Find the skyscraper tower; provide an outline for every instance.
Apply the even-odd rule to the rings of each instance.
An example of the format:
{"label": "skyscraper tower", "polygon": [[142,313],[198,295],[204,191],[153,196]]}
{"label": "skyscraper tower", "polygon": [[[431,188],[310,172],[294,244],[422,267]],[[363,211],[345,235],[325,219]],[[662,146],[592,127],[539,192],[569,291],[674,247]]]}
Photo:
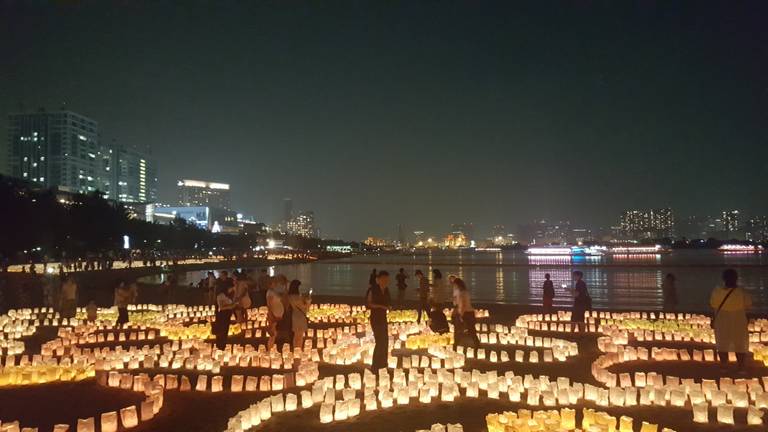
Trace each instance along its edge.
{"label": "skyscraper tower", "polygon": [[291,198],[283,198],[283,208],[281,222],[284,226],[293,219],[293,202]]}

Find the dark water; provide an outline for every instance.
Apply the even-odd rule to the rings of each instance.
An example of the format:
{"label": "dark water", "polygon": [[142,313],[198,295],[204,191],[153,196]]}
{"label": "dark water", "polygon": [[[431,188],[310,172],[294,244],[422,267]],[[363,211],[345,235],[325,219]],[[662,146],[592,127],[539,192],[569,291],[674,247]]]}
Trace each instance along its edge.
{"label": "dark water", "polygon": [[[607,308],[649,310],[661,309],[663,302],[661,287],[665,274],[672,273],[676,276],[680,310],[707,311],[710,292],[720,281],[720,275],[725,268],[735,267],[740,275],[740,283],[752,294],[755,311],[768,312],[768,259],[767,255],[745,254],[724,255],[715,251],[689,250],[660,255],[613,256],[578,258],[542,257],[530,257],[520,252],[437,252],[421,255],[358,256],[342,260],[283,266],[269,270],[284,273],[291,279],[296,278],[302,280],[302,289],[307,291],[311,287],[316,295],[364,296],[369,274],[372,268],[388,270],[392,275],[402,266],[410,276],[405,298],[415,298],[416,281],[412,274],[418,268],[428,274],[434,268],[439,268],[446,279],[450,273],[465,279],[475,302],[540,305],[545,272],[550,274],[556,287],[555,305],[562,307],[571,305],[571,272],[577,269],[583,271],[595,308]],[[183,275],[179,283],[197,282],[205,272],[191,272]],[[393,297],[397,290],[392,286]]]}

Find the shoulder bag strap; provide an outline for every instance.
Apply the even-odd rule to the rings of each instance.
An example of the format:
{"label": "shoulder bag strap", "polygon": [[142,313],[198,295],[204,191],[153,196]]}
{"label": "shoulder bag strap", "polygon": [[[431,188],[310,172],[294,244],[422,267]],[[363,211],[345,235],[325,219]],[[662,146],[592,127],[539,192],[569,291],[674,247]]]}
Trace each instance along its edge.
{"label": "shoulder bag strap", "polygon": [[731,288],[721,302],[716,311],[713,318],[713,323],[715,322],[721,310],[725,303],[733,292],[734,292],[736,288],[734,287],[735,288]]}

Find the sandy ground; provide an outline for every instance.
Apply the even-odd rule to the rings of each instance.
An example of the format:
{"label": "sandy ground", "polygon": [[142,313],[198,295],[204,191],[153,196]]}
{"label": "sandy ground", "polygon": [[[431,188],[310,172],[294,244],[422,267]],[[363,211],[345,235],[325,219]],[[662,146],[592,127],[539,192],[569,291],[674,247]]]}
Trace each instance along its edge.
{"label": "sandy ground", "polygon": [[[435,402],[425,405],[413,402],[407,407],[396,407],[371,413],[364,412],[354,419],[324,425],[319,422],[318,407],[287,414],[278,414],[258,428],[264,431],[345,431],[376,432],[414,431],[438,422],[462,423],[467,431],[485,431],[485,414],[525,408],[526,404],[510,403],[503,394],[500,400],[458,398],[454,403]],[[56,423],[76,424],[77,419],[137,403],[142,396],[132,392],[100,387],[93,379],[77,383],[59,383],[34,386],[0,389],[0,421],[20,420],[24,426],[40,427],[40,431],[47,431]],[[239,411],[269,394],[261,392],[243,393],[184,393],[170,390],[165,392],[165,405],[158,416],[150,422],[141,424],[135,431],[222,431],[226,426],[227,420]],[[570,377],[572,381],[596,384],[590,373],[590,364],[598,354],[594,336],[569,337],[579,342],[580,354],[562,363],[521,364],[517,363],[495,364],[486,361],[468,360],[468,369],[512,371],[519,375],[529,374]],[[759,427],[735,427],[693,424],[690,409],[666,407],[634,407],[601,410],[617,415],[627,415],[636,419],[636,431],[641,419],[680,431],[766,430]],[[634,362],[620,365],[613,371],[654,371],[681,377],[718,378],[722,374],[718,366],[691,362]],[[487,305],[491,312],[490,322],[513,323],[518,314],[535,312],[534,307]],[[54,329],[45,329],[26,341],[29,352],[37,352],[40,342],[55,337]],[[321,376],[362,371],[360,366],[341,367],[321,365]],[[258,375],[267,371],[257,369],[241,370],[235,368],[224,370],[226,389],[232,374]],[[186,303],[197,303],[201,297],[195,290],[181,290],[178,298]],[[749,376],[768,376],[768,368],[754,362],[750,364]],[[151,286],[142,288],[142,302],[151,302],[160,297]],[[362,303],[361,298],[315,298],[316,303],[331,302]],[[745,424],[746,410],[736,410],[737,423]],[[698,344],[682,344],[666,342],[665,346],[700,348]],[[530,332],[534,334],[565,337],[555,333]],[[714,409],[709,415],[712,422],[715,415]],[[499,351],[501,346],[486,346]],[[162,371],[156,368],[152,374]],[[288,390],[297,393],[300,389]]]}

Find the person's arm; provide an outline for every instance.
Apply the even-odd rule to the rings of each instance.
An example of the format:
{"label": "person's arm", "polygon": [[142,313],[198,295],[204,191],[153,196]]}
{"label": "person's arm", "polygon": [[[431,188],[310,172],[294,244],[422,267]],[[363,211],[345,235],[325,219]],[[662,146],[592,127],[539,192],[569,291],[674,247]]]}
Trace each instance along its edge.
{"label": "person's arm", "polygon": [[714,310],[719,306],[719,302],[717,302],[717,294],[718,290],[716,287],[712,292],[710,298],[710,307]]}

